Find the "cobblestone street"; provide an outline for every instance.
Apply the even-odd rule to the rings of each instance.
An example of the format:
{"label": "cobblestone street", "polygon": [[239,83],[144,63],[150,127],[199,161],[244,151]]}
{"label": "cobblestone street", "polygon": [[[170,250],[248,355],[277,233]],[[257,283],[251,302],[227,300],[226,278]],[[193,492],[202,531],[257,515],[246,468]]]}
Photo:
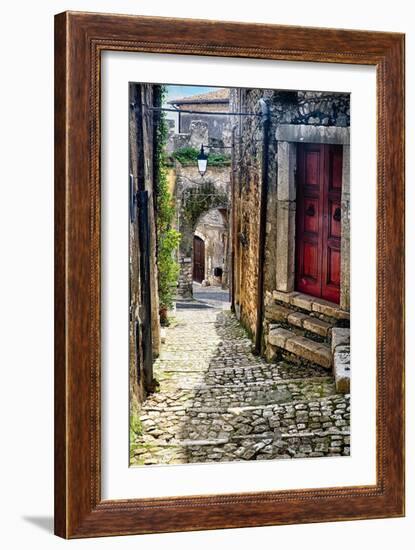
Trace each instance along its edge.
{"label": "cobblestone street", "polygon": [[272,364],[251,353],[252,343],[229,308],[227,293],[216,288],[195,287],[195,301],[178,301],[176,315],[170,327],[166,328],[166,340],[162,347],[162,351],[154,366],[154,375],[160,384],[159,391],[148,397],[142,406],[141,417],[142,434],[132,444],[131,465],[172,464],[198,462],[297,458],[348,455],[350,451],[349,421],[350,415],[349,396],[336,394],[334,381],[331,372],[317,366],[304,366],[282,361]]}

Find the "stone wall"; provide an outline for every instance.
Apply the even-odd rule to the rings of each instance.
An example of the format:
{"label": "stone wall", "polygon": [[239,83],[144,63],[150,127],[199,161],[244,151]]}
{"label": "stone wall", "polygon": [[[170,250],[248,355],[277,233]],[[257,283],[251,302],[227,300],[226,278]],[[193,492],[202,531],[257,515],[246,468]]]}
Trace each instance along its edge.
{"label": "stone wall", "polygon": [[[234,236],[233,240],[234,252],[234,300],[236,313],[249,333],[253,335],[255,331],[256,319],[256,301],[258,277],[258,265],[259,243],[258,238],[260,203],[261,149],[260,138],[262,134],[261,122],[259,118],[251,117],[232,117],[232,123],[234,127],[234,138],[232,184],[233,220]],[[248,103],[247,99],[248,95],[246,90],[238,89],[232,89],[230,95],[230,111],[245,111]],[[257,99],[261,93],[257,91]]]}
{"label": "stone wall", "polygon": [[197,114],[198,115],[184,114],[180,114],[180,134],[191,133],[191,125],[195,120],[195,116],[201,122],[207,126],[210,138],[222,141],[224,145],[229,144],[229,139],[230,135],[229,131],[228,120],[227,116],[219,115],[220,116]]}
{"label": "stone wall", "polygon": [[[194,234],[201,238],[204,242],[205,248],[205,281],[209,284],[215,286],[222,286],[222,288],[228,288],[228,224],[227,222],[228,218],[226,210],[213,209],[201,216],[196,226]],[[215,268],[219,268],[223,271],[221,275],[215,275]]]}
{"label": "stone wall", "polygon": [[185,128],[178,133],[174,132],[174,127],[170,127],[166,150],[170,154],[179,149],[190,147],[197,149],[204,145],[208,152],[229,153],[230,149],[232,136],[229,117],[225,116],[221,116],[217,119],[209,115],[201,115],[189,115]]}
{"label": "stone wall", "polygon": [[151,314],[150,319],[152,334],[152,351],[155,358],[160,352],[160,332],[156,253],[156,239],[154,193],[154,168],[153,164],[154,132],[153,115],[143,113],[143,105],[153,105],[154,86],[139,84],[131,84],[130,92],[129,141],[130,173],[132,177],[134,195],[139,190],[148,192],[149,202],[148,210],[150,233],[150,289],[143,289],[141,285],[139,268],[141,251],[138,228],[138,211],[130,206],[130,210],[134,212],[134,218],[130,217],[129,236],[130,317],[129,345],[130,393],[130,403],[133,408],[145,398],[143,362],[142,329],[147,320],[143,318],[142,297],[143,292],[151,292]]}
{"label": "stone wall", "polygon": [[[197,119],[206,125],[211,139],[225,141],[230,138],[229,129],[229,118],[223,115],[217,115],[207,114],[209,115],[186,113],[179,113],[179,131],[181,134],[190,133],[192,124]],[[197,111],[203,111],[209,113],[221,112],[226,113],[229,108],[229,104],[226,102],[222,102],[218,103],[196,103],[192,104],[188,103],[182,106],[183,109]]]}
{"label": "stone wall", "polygon": [[[296,92],[250,89],[232,89],[230,93],[230,112],[239,112],[260,114],[259,99],[264,98],[268,103],[271,115],[268,139],[267,218],[265,233],[264,293],[275,289],[289,291],[294,283],[295,255],[294,248],[295,222],[295,193],[296,145],[278,137],[279,128],[296,128],[306,133],[295,141],[307,141],[312,134],[323,143],[326,136],[333,138],[340,129],[346,136],[350,122],[349,95],[319,92]],[[234,289],[234,299],[235,311],[250,334],[254,337],[257,325],[258,291],[258,273],[261,193],[262,189],[264,128],[261,116],[241,116],[233,115],[231,119],[234,144],[232,178],[233,213]],[[349,252],[348,227],[345,221],[342,246],[343,278],[342,285],[348,289]],[[345,183],[342,207],[348,215],[348,179]],[[348,164],[348,143],[346,139],[344,164]]]}

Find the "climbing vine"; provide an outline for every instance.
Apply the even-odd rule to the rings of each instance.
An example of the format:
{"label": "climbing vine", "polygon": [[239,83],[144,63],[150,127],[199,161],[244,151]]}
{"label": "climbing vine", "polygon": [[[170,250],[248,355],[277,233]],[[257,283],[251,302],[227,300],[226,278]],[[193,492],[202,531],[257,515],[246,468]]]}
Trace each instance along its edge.
{"label": "climbing vine", "polygon": [[213,182],[205,182],[196,189],[190,188],[185,198],[183,210],[183,216],[189,226],[194,227],[201,215],[213,208],[223,207],[227,205],[228,199],[226,193],[218,191]]}
{"label": "climbing vine", "polygon": [[[167,323],[166,310],[172,307],[179,273],[179,266],[175,254],[182,235],[172,227],[175,211],[174,201],[169,191],[165,148],[168,135],[168,129],[163,112],[159,112],[156,119],[155,130],[154,164],[156,199],[156,227],[158,275],[158,288],[161,319],[162,323]],[[166,91],[164,86],[155,86],[155,106],[161,106],[165,97]]]}

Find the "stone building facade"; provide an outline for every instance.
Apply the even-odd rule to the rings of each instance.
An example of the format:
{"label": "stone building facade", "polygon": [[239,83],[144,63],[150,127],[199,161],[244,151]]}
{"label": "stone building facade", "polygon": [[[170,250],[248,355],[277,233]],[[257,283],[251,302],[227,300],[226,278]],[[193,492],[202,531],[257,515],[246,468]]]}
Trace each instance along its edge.
{"label": "stone building facade", "polygon": [[[228,211],[230,204],[230,160],[217,164],[208,164],[207,173],[202,177],[199,173],[196,162],[190,163],[182,163],[173,156],[175,152],[188,148],[199,151],[202,145],[209,155],[216,154],[230,157],[232,145],[232,135],[229,115],[229,89],[218,89],[212,92],[170,101],[179,111],[179,134],[171,124],[167,145],[167,153],[172,157],[172,166],[170,170],[170,181],[174,182],[171,190],[176,202],[177,217],[176,228],[181,234],[181,239],[178,256],[180,267],[178,290],[179,297],[192,298],[195,275],[194,240],[195,236],[203,242],[204,266],[200,268],[204,273],[204,280],[212,284],[221,284],[227,288],[230,268],[230,242],[228,232]],[[220,209],[216,222],[208,229],[209,223],[203,220],[204,215],[210,217],[215,209]],[[215,276],[215,268],[223,271],[221,276]],[[193,114],[181,111],[196,111]]]}
{"label": "stone building facade", "polygon": [[[228,118],[222,115],[216,115],[213,113],[227,113],[229,110],[229,89],[225,88],[219,88],[210,92],[177,99],[171,101],[168,103],[178,110],[178,131],[175,138],[177,148],[181,135],[192,134],[191,127],[196,119],[200,123],[205,127],[211,141],[211,145],[230,145],[230,141],[231,137]],[[197,115],[185,111],[197,111]],[[207,113],[205,116],[203,112]]]}
{"label": "stone building facade", "polygon": [[[301,357],[328,367],[332,365],[334,353],[331,349],[332,329],[347,330],[350,305],[350,227],[349,148],[350,99],[348,94],[247,89],[230,89],[230,113],[253,113],[249,116],[231,116],[233,137],[232,198],[233,266],[233,306],[238,317],[256,342],[258,348],[271,360],[280,352],[295,354],[302,345],[305,350]],[[313,331],[303,326],[303,322],[311,323]],[[261,202],[266,205],[261,218]]]}

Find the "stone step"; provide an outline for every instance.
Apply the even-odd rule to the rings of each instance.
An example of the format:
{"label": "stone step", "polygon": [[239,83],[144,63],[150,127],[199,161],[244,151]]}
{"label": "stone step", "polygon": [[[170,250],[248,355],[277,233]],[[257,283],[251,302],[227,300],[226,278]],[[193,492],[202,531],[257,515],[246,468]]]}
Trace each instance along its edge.
{"label": "stone step", "polygon": [[270,325],[268,337],[268,343],[311,363],[317,364],[325,368],[330,369],[332,365],[332,353],[329,345],[322,343],[297,335],[290,330],[277,326]]}
{"label": "stone step", "polygon": [[291,384],[301,384],[306,381],[309,384],[316,383],[320,384],[332,381],[333,376],[320,376],[318,377],[296,378],[290,379],[272,380],[266,380],[259,382],[246,382],[238,384],[206,384],[184,385],[177,385],[175,391],[187,390],[202,391],[208,391],[217,389],[225,392],[228,390],[245,390],[250,388],[254,389],[261,388],[266,388],[269,386],[278,386],[280,385],[287,386]]}
{"label": "stone step", "polygon": [[316,313],[337,320],[350,320],[350,313],[341,309],[339,305],[329,301],[318,298],[295,291],[291,292],[273,291],[272,296],[277,304],[284,304],[285,307],[294,307],[304,311]]}
{"label": "stone step", "polygon": [[294,310],[278,304],[270,304],[265,307],[265,319],[269,322],[281,322],[286,323],[301,330],[310,332],[325,338],[329,338],[329,332],[335,324],[333,323],[327,322],[309,314]]}
{"label": "stone step", "polygon": [[309,430],[295,430],[289,433],[278,430],[277,433],[273,432],[259,433],[250,432],[249,434],[237,435],[230,433],[227,437],[219,438],[189,439],[173,438],[169,440],[161,439],[157,439],[145,442],[153,447],[168,448],[196,446],[210,446],[223,445],[233,441],[248,440],[261,440],[269,438],[275,440],[299,438],[314,438],[321,439],[327,437],[331,437],[335,436],[346,437],[350,436],[350,430],[342,430],[334,427],[329,429],[320,429],[315,431]]}
{"label": "stone step", "polygon": [[324,395],[303,396],[299,395],[296,399],[291,398],[286,401],[265,401],[261,403],[251,404],[246,404],[246,401],[239,405],[224,404],[216,403],[211,406],[206,406],[202,404],[194,405],[191,403],[166,408],[165,403],[160,403],[153,406],[147,406],[144,410],[146,420],[143,420],[144,424],[151,422],[152,427],[157,421],[156,417],[151,416],[154,412],[161,419],[169,415],[173,412],[178,416],[178,412],[183,413],[181,417],[190,416],[196,418],[199,424],[200,418],[200,414],[209,416],[213,414],[213,418],[217,418],[218,415],[229,414],[238,416],[247,412],[258,411],[271,410],[275,411],[283,408],[307,405],[316,405],[320,403],[327,403],[338,396],[333,383],[333,388],[328,388]]}

